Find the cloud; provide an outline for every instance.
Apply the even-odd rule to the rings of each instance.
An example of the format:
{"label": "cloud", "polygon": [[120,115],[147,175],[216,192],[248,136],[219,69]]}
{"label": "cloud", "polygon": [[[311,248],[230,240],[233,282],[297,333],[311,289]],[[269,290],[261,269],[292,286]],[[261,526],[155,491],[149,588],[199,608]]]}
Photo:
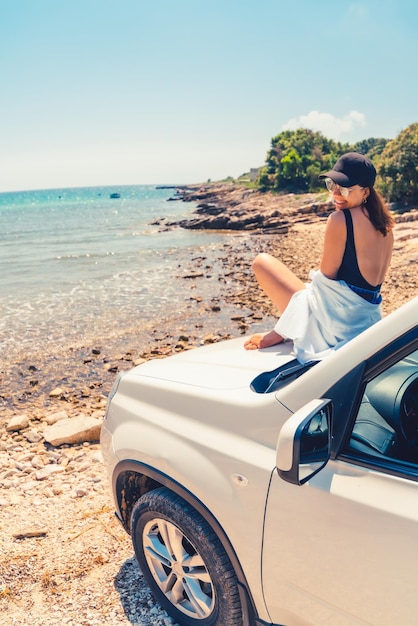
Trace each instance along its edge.
{"label": "cloud", "polygon": [[315,131],[320,131],[327,137],[335,140],[339,140],[344,136],[354,131],[358,128],[366,125],[365,115],[357,111],[351,111],[343,117],[339,118],[329,113],[324,113],[314,110],[305,115],[290,119],[282,128],[284,130],[294,130],[298,128],[308,128]]}
{"label": "cloud", "polygon": [[356,20],[369,18],[369,10],[367,6],[365,4],[361,3],[352,3],[348,8],[347,12],[348,16],[353,18]]}

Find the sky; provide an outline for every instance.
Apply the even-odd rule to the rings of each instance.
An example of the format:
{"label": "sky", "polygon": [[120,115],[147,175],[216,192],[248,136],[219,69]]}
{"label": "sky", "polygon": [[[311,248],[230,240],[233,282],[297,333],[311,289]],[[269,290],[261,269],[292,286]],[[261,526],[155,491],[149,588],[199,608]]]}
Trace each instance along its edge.
{"label": "sky", "polygon": [[145,184],[187,184],[238,176],[264,164],[272,137],[287,129],[309,128],[346,143],[372,137],[393,138],[418,119],[418,2],[414,0],[149,0],[0,0],[0,191],[104,185]]}

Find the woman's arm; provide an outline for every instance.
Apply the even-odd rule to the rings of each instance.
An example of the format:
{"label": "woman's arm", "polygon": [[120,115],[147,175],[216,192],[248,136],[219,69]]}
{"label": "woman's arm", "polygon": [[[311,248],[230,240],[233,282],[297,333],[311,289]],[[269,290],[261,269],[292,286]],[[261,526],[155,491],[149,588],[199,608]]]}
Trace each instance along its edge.
{"label": "woman's arm", "polygon": [[347,233],[345,217],[342,211],[334,211],[328,218],[325,232],[323,252],[320,267],[321,272],[328,278],[333,279],[337,277],[338,271],[341,265],[344,253]]}

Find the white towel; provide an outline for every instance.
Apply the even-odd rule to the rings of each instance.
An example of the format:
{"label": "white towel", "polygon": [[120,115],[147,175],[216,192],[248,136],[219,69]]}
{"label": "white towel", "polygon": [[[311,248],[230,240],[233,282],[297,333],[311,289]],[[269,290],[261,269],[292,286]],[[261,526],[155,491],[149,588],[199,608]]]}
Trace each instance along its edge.
{"label": "white towel", "polygon": [[294,294],[284,312],[278,321],[274,329],[282,337],[293,340],[295,353],[298,360],[303,363],[314,360],[321,360],[382,318],[381,304],[372,304],[351,290],[344,281],[328,279],[320,270],[312,270],[309,275],[312,282],[307,284],[306,288]]}

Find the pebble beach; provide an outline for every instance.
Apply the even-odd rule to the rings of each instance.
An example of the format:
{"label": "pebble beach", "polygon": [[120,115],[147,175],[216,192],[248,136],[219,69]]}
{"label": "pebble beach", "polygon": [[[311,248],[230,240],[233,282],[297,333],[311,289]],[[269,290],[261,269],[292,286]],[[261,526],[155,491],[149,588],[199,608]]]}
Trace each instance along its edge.
{"label": "pebble beach", "polygon": [[[235,211],[234,227],[207,252],[189,251],[172,277],[174,289],[181,295],[176,314],[160,315],[141,324],[140,315],[128,327],[115,329],[109,336],[98,337],[93,326],[72,348],[55,345],[23,352],[10,360],[3,353],[0,358],[0,610],[5,625],[62,626],[137,624],[145,626],[172,626],[173,622],[154,602],[138,568],[129,539],[114,518],[108,482],[97,439],[54,445],[44,439],[45,429],[60,420],[84,417],[102,421],[107,397],[117,373],[151,358],[164,358],[176,352],[270,328],[278,314],[259,291],[251,272],[251,261],[258,252],[268,251],[290,266],[302,280],[307,279],[309,270],[319,265],[328,206],[312,198],[277,197],[223,185],[190,186],[177,200],[191,199],[206,206],[189,219],[197,229],[196,217]],[[397,216],[393,260],[382,290],[384,316],[418,295],[418,210],[412,208]],[[268,215],[268,223],[252,224],[253,210]],[[161,230],[187,228],[187,223],[178,224],[161,220]],[[280,216],[279,223],[272,224],[273,212]],[[205,228],[216,228],[220,225],[206,223]]]}

